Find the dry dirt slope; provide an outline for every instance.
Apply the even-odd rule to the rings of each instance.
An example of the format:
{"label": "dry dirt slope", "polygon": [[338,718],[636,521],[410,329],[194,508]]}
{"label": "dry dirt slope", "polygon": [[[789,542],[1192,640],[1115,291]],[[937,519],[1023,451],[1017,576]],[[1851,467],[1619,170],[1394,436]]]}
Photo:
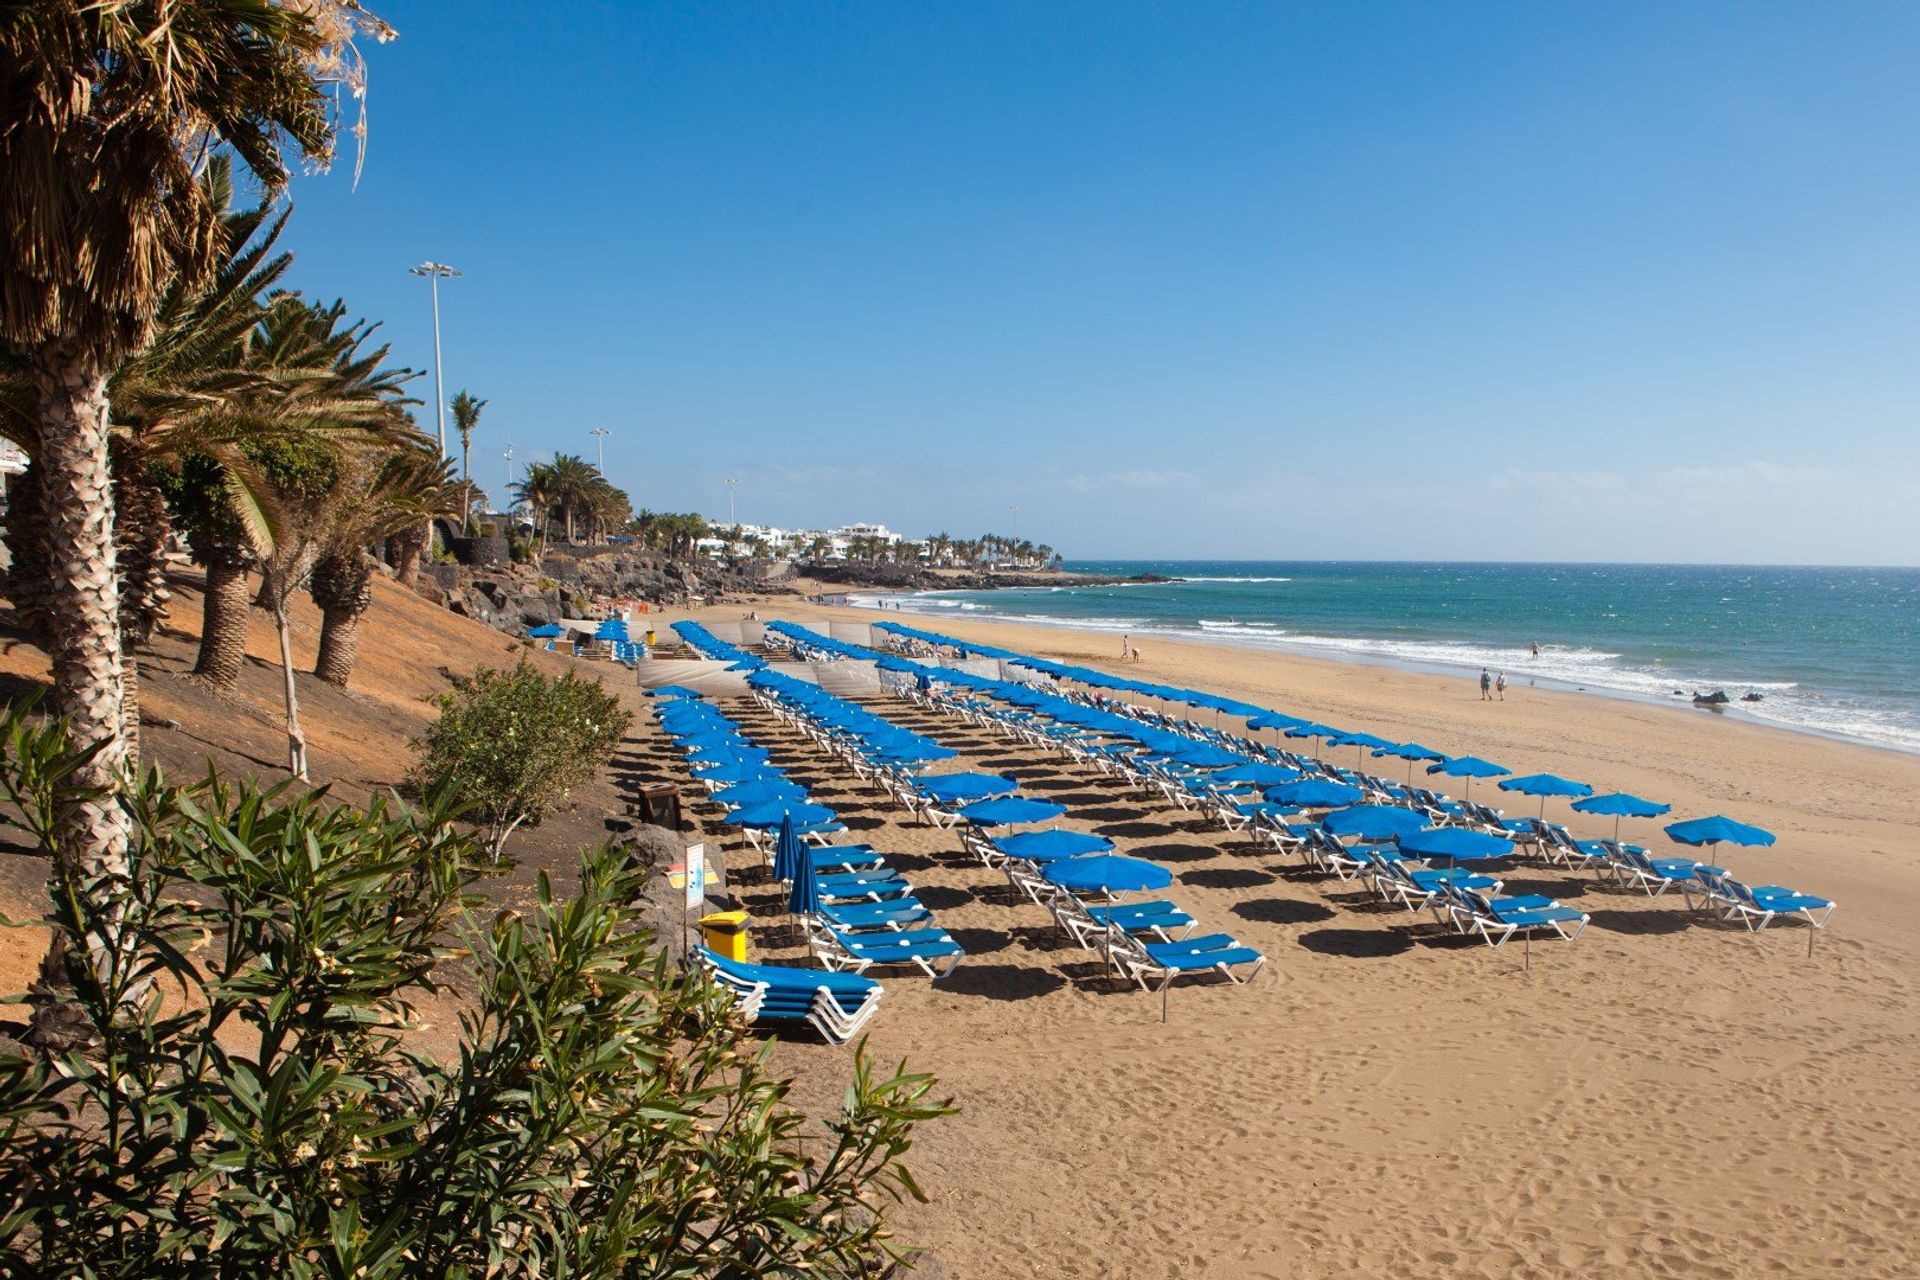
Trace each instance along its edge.
{"label": "dry dirt slope", "polygon": [[[299,697],[314,778],[344,800],[359,802],[402,781],[416,753],[411,743],[434,717],[434,698],[450,686],[446,674],[512,664],[522,654],[542,669],[556,672],[578,664],[624,689],[619,667],[580,663],[525,646],[485,625],[460,617],[386,580],[376,580],[374,605],[363,622],[359,660],[351,688],[343,691],[309,675],[321,619],[304,595],[295,604],[293,635]],[[204,772],[209,761],[225,775],[250,774],[269,782],[285,778],[285,732],[278,648],[269,614],[253,611],[248,645],[249,661],[234,695],[215,694],[189,675],[200,635],[201,579],[180,576],[168,625],[142,659],[143,757],[181,780]],[[580,794],[578,807],[517,838],[512,850],[521,865],[496,888],[509,900],[544,866],[566,871],[580,847],[606,837],[605,818],[621,806],[613,782],[602,780]],[[0,913],[16,919],[40,913],[45,864],[16,843],[0,838]],[[0,613],[0,695],[10,699],[46,686],[48,667],[42,650],[24,641],[9,611]],[[21,991],[45,943],[38,930],[0,930],[0,993]]]}

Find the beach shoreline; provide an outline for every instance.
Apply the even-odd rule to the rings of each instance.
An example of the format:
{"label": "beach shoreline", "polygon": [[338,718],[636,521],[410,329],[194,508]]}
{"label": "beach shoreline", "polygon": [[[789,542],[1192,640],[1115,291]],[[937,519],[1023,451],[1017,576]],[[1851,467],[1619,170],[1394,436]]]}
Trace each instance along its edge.
{"label": "beach shoreline", "polygon": [[[1231,629],[1202,630],[1147,621],[1126,630],[1070,617],[1047,618],[1031,614],[1008,616],[985,610],[952,610],[916,608],[887,609],[884,603],[973,593],[969,590],[892,592],[872,589],[848,592],[849,608],[897,619],[918,618],[905,624],[940,633],[952,622],[1059,629],[1100,636],[1149,636],[1172,643],[1212,646],[1257,653],[1274,653],[1344,666],[1379,667],[1445,679],[1475,680],[1481,664],[1418,659],[1363,649],[1336,649],[1312,639],[1242,632]],[[1756,682],[1725,681],[1664,696],[1637,690],[1534,673],[1525,667],[1504,667],[1511,684],[1559,692],[1713,715],[1727,720],[1920,758],[1920,747],[1771,716],[1742,704],[1738,692],[1756,687]],[[1730,701],[1715,708],[1692,703],[1693,694],[1708,694],[1717,689],[1729,692]]]}

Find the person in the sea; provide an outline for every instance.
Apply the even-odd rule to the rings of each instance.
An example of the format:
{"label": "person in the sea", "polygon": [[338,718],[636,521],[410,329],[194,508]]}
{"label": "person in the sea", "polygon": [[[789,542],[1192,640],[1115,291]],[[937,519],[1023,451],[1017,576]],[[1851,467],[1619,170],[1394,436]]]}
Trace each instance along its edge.
{"label": "person in the sea", "polygon": [[1504,671],[1497,674],[1495,686],[1499,696],[1499,700],[1504,700],[1507,683]]}
{"label": "person in the sea", "polygon": [[1531,651],[1532,657],[1537,658],[1540,652],[1540,649],[1537,640],[1531,643]]}
{"label": "person in the sea", "polygon": [[1483,668],[1479,678],[1481,700],[1491,700],[1491,675],[1487,669]]}

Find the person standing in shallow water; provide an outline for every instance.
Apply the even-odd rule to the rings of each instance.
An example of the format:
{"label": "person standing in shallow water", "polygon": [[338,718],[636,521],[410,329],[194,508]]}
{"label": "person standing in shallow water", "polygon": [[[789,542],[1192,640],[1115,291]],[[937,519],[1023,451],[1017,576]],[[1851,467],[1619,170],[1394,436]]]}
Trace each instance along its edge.
{"label": "person standing in shallow water", "polygon": [[1479,678],[1480,694],[1482,700],[1491,700],[1491,676],[1487,669],[1483,668]]}

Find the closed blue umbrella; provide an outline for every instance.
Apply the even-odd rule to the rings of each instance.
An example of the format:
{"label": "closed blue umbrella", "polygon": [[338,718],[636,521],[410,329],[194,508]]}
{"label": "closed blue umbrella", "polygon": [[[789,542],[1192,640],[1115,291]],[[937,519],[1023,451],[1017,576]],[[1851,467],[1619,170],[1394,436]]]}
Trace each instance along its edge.
{"label": "closed blue umbrella", "polygon": [[918,780],[917,787],[923,794],[942,803],[977,800],[1012,793],[1018,789],[1018,783],[1007,777],[974,772],[926,777]]}
{"label": "closed blue umbrella", "polygon": [[772,871],[776,881],[791,882],[800,863],[809,861],[790,817],[783,817],[774,851]]}
{"label": "closed blue umbrella", "polygon": [[1271,788],[1266,794],[1269,801],[1311,808],[1336,808],[1354,804],[1362,799],[1365,794],[1361,788],[1326,778],[1308,778]]}
{"label": "closed blue umbrella", "polygon": [[1427,818],[1422,814],[1404,807],[1387,805],[1356,805],[1331,812],[1320,823],[1325,829],[1337,835],[1357,837],[1364,840],[1388,840],[1417,831],[1427,826]]}
{"label": "closed blue umbrella", "polygon": [[1019,825],[1047,821],[1063,815],[1067,809],[1063,805],[1022,796],[1012,795],[975,802],[958,810],[958,816],[976,826]]}
{"label": "closed blue umbrella", "polygon": [[1667,834],[1675,841],[1693,846],[1712,846],[1723,842],[1746,846],[1769,846],[1775,843],[1775,836],[1766,830],[1721,816],[1714,816],[1671,824],[1665,828]]}
{"label": "closed blue umbrella", "polygon": [[1627,793],[1611,793],[1573,801],[1571,808],[1580,813],[1616,817],[1614,837],[1618,841],[1621,817],[1656,817],[1668,813],[1672,807],[1668,804],[1650,801]]}
{"label": "closed blue umbrella", "polygon": [[778,827],[786,818],[800,826],[813,826],[833,821],[837,816],[832,809],[816,804],[792,801],[773,801],[732,811],[722,818],[724,823],[743,827],[766,828]]}
{"label": "closed blue umbrella", "polygon": [[1042,877],[1052,883],[1076,893],[1090,892],[1108,895],[1165,888],[1172,883],[1172,874],[1167,868],[1146,860],[1110,854],[1070,857],[1053,863],[1041,870]]}
{"label": "closed blue umbrella", "polygon": [[1050,862],[1113,849],[1113,842],[1104,837],[1074,830],[1051,829],[1001,837],[993,841],[994,846],[1008,856],[1036,863]]}
{"label": "closed blue umbrella", "polygon": [[1499,857],[1511,853],[1514,846],[1512,840],[1486,832],[1464,827],[1430,827],[1398,837],[1397,844],[1401,851],[1409,855],[1424,858],[1446,858],[1450,860],[1478,860]]}
{"label": "closed blue umbrella", "polygon": [[1466,795],[1470,800],[1472,780],[1476,778],[1497,777],[1511,774],[1511,769],[1477,757],[1464,756],[1447,758],[1428,767],[1428,775],[1439,774],[1467,779]]}
{"label": "closed blue umbrella", "polygon": [[1540,817],[1544,820],[1544,808],[1546,797],[1583,797],[1592,795],[1592,788],[1587,784],[1544,773],[1514,778],[1505,778],[1497,784],[1502,790],[1539,797],[1541,801]]}
{"label": "closed blue umbrella", "polygon": [[819,914],[820,904],[816,875],[812,859],[803,852],[796,860],[788,900],[789,911],[796,916],[810,916]]}

